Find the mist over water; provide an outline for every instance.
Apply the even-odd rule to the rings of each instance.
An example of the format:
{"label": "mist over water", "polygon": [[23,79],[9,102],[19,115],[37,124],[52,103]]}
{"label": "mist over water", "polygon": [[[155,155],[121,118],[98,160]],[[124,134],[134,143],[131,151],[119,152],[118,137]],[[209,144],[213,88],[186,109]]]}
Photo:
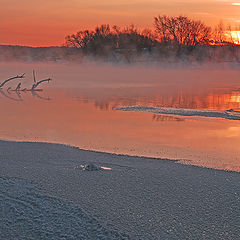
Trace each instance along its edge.
{"label": "mist over water", "polygon": [[85,149],[163,158],[182,159],[183,162],[202,166],[239,171],[240,167],[239,153],[240,133],[240,121],[163,115],[148,113],[138,113],[115,111],[112,107],[133,106],[145,106],[226,111],[230,109],[240,109],[240,86],[239,71],[237,67],[226,64],[197,65],[177,64],[164,65],[154,64],[120,64],[96,62],[38,63],[9,62],[0,64],[0,82],[10,77],[21,74],[26,73],[26,77],[22,81],[22,88],[29,88],[33,83],[32,69],[35,69],[37,80],[51,77],[54,81],[40,85],[43,91],[34,93],[28,92],[6,92],[9,85],[14,89],[20,80],[14,80],[1,90],[0,99],[0,106],[2,110],[0,122],[0,138],[13,140],[57,142],[74,145]]}

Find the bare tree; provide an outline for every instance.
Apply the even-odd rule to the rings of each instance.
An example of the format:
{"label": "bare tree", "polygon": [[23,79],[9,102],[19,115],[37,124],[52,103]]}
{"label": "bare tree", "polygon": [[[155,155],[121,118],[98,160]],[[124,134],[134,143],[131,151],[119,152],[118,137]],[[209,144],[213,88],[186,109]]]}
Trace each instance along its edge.
{"label": "bare tree", "polygon": [[218,25],[215,27],[214,32],[215,44],[219,44],[222,45],[225,41],[226,43],[226,38],[225,29],[224,25],[222,21],[220,21]]}
{"label": "bare tree", "polygon": [[85,31],[80,31],[75,34],[70,35],[66,36],[65,41],[66,39],[65,45],[68,47],[85,48],[86,48],[88,44],[91,40],[93,36],[93,32],[88,30],[83,30]]}
{"label": "bare tree", "polygon": [[165,15],[159,16],[154,18],[155,31],[160,42],[167,44],[173,44],[189,46],[193,46],[207,44],[209,43],[211,34],[211,28],[207,26],[203,23],[199,21],[192,20],[185,16],[171,17]]}
{"label": "bare tree", "polygon": [[154,45],[154,41],[152,38],[153,35],[150,30],[146,30],[143,32],[139,31],[133,24],[122,29],[117,26],[113,26],[112,28],[108,25],[96,26],[95,31],[90,31],[86,30],[84,31],[80,31],[76,34],[70,35],[66,37],[66,41],[65,45],[69,47],[74,47],[83,49],[90,53],[97,54],[106,54],[110,53],[116,49],[126,49],[131,51],[135,50],[140,51],[145,48],[150,49]]}
{"label": "bare tree", "polygon": [[237,29],[236,27],[236,40],[237,44],[240,44],[240,27],[239,25]]}
{"label": "bare tree", "polygon": [[229,43],[234,44],[233,33],[231,25],[229,24],[227,28],[227,32],[226,30],[228,37],[228,42],[231,42]]}

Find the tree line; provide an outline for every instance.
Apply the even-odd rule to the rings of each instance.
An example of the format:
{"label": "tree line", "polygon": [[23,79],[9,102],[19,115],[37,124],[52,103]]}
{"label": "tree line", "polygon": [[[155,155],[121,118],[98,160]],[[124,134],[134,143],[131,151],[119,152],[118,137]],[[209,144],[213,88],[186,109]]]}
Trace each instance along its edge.
{"label": "tree line", "polygon": [[145,48],[150,49],[156,45],[157,41],[155,40],[151,31],[146,29],[142,31],[138,30],[134,25],[129,26],[122,29],[117,26],[110,27],[109,25],[103,25],[96,27],[94,31],[86,30],[80,31],[75,34],[67,35],[65,45],[68,47],[72,47],[81,48],[84,52],[88,53],[92,53],[99,54],[118,49],[135,49],[139,51]]}
{"label": "tree line", "polygon": [[154,30],[147,29],[141,30],[138,29],[133,25],[122,28],[115,26],[111,27],[108,24],[95,27],[95,30],[84,30],[71,35],[66,36],[65,47],[72,47],[81,49],[84,53],[88,53],[96,55],[106,54],[106,53],[115,51],[132,51],[137,52],[147,51],[151,52],[153,48],[170,47],[175,47],[179,51],[182,49],[192,50],[198,46],[209,45],[233,45],[234,41],[232,37],[230,25],[227,30],[226,30],[221,22],[214,30],[201,21],[197,20],[193,20],[185,16],[178,16],[176,17],[163,15],[154,18]]}

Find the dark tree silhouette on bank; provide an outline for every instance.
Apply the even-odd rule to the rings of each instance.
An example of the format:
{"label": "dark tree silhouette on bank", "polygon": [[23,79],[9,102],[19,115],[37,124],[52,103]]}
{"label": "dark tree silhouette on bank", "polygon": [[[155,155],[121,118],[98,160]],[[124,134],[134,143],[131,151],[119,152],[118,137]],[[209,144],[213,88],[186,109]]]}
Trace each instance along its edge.
{"label": "dark tree silhouette on bank", "polygon": [[203,23],[199,21],[192,20],[185,16],[171,17],[165,15],[159,16],[154,18],[154,25],[158,40],[162,43],[167,44],[180,45],[189,46],[193,46],[209,44],[211,36],[211,28],[207,26]]}
{"label": "dark tree silhouette on bank", "polygon": [[93,32],[88,30],[84,30],[86,31],[80,31],[75,34],[70,35],[66,36],[65,41],[66,39],[66,46],[71,47],[81,48],[85,48],[87,47],[89,43],[92,38],[93,34]]}
{"label": "dark tree silhouette on bank", "polygon": [[[171,16],[161,15],[154,18],[154,32],[149,29],[140,30],[133,25],[127,26],[122,28],[118,26],[111,26],[107,24],[98,26],[93,30],[84,30],[71,35],[66,36],[66,41],[64,45],[69,53],[69,58],[72,53],[73,58],[88,56],[98,56],[110,61],[124,61],[128,62],[139,61],[143,61],[143,59],[155,59],[159,61],[166,61],[164,60],[175,61],[182,60],[191,62],[195,60],[198,61],[210,60],[225,61],[239,61],[240,57],[240,49],[238,45],[234,43],[232,33],[231,27],[228,27],[228,31],[225,31],[224,26],[220,23],[214,31],[202,22],[197,20],[193,20],[185,16]],[[75,51],[76,48],[80,50]]]}
{"label": "dark tree silhouette on bank", "polygon": [[96,27],[94,31],[84,30],[85,31],[80,31],[75,34],[70,35],[66,36],[66,40],[65,45],[68,47],[73,47],[80,48],[84,51],[95,54],[104,54],[111,51],[119,49],[121,50],[125,49],[129,49],[139,51],[146,49],[151,50],[152,47],[155,46],[156,41],[154,40],[153,35],[150,30],[144,29],[146,30],[140,31],[132,25],[128,27],[122,29],[117,26],[113,26],[112,28],[108,25],[100,25],[102,26]]}

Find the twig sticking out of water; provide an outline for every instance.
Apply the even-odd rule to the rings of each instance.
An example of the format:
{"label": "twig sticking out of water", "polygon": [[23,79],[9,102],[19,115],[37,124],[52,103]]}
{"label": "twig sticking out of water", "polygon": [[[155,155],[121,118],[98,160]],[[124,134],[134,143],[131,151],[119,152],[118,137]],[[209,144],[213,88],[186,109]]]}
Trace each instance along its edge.
{"label": "twig sticking out of water", "polygon": [[44,82],[48,81],[48,82],[52,80],[51,78],[44,79],[39,81],[36,80],[36,77],[35,70],[33,70],[33,78],[34,84],[32,86],[31,91],[34,91],[37,87],[38,85]]}
{"label": "twig sticking out of water", "polygon": [[40,84],[44,82],[48,81],[48,82],[52,80],[51,78],[46,78],[48,79],[44,79],[37,82],[32,85],[32,89],[30,90],[33,90]]}

